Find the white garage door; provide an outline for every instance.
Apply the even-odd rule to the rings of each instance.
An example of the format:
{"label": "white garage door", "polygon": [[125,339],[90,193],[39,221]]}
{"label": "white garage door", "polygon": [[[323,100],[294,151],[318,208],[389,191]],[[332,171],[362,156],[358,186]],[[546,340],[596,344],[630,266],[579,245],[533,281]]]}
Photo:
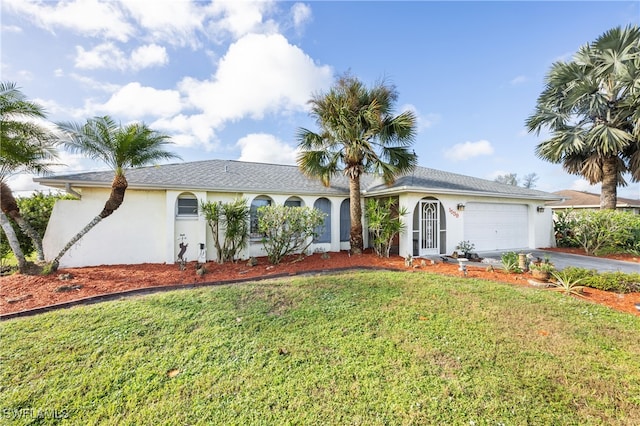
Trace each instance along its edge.
{"label": "white garage door", "polygon": [[528,247],[528,205],[514,204],[474,203],[470,202],[465,205],[464,216],[464,240],[468,240],[475,245],[475,251],[481,251],[511,249],[523,248]]}

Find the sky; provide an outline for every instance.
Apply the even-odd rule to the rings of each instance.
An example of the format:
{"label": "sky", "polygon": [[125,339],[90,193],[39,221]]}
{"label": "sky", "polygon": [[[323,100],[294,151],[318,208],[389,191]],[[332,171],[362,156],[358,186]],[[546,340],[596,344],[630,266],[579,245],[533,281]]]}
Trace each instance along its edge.
{"label": "sky", "polygon": [[[501,174],[516,173],[519,178],[536,172],[535,189],[551,192],[572,189],[599,193],[601,188],[536,157],[534,148],[548,135],[527,133],[524,121],[532,114],[546,74],[555,61],[569,61],[580,46],[589,43],[611,28],[640,23],[640,1],[487,2],[383,1],[313,1],[309,2],[148,0],[76,0],[54,1],[2,0],[1,5],[0,80],[14,82],[28,98],[44,106],[50,122],[84,122],[90,117],[108,115],[123,124],[140,121],[172,137],[172,150],[186,161],[222,159],[295,164],[298,128],[319,130],[309,112],[309,98],[328,90],[337,76],[348,72],[370,86],[379,81],[395,86],[398,93],[395,113],[411,109],[419,119],[414,148],[421,166],[493,180]],[[107,167],[72,153],[61,152],[56,174],[103,170]],[[33,176],[21,174],[8,181],[18,196],[44,188],[33,182]],[[617,189],[619,197],[640,199],[640,183]]]}

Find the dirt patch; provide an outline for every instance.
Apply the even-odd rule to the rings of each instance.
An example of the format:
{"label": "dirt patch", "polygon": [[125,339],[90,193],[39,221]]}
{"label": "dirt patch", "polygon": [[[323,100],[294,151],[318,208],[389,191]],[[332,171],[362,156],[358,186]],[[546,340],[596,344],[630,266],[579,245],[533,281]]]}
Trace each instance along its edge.
{"label": "dirt patch", "polygon": [[[413,266],[406,266],[403,257],[380,258],[368,251],[361,255],[351,257],[347,252],[333,253],[326,255],[316,254],[305,257],[301,260],[297,257],[286,258],[280,265],[270,265],[266,258],[258,258],[256,266],[248,266],[246,262],[219,264],[212,262],[206,263],[206,274],[197,273],[196,263],[189,263],[183,272],[175,264],[116,265],[63,269],[52,275],[47,276],[13,275],[0,278],[0,314],[6,314],[113,293],[139,289],[189,284],[200,285],[230,281],[302,274],[310,271],[325,272],[349,268],[374,267],[408,271],[416,273],[428,272],[459,277],[463,276],[456,263],[443,263],[433,264],[429,261],[422,262],[418,258]],[[624,312],[640,315],[634,304],[640,303],[640,292],[622,295],[587,288],[585,295],[587,300],[605,305]],[[469,261],[467,276],[518,285],[530,286],[530,274],[509,274],[499,269],[487,270],[487,265]]]}

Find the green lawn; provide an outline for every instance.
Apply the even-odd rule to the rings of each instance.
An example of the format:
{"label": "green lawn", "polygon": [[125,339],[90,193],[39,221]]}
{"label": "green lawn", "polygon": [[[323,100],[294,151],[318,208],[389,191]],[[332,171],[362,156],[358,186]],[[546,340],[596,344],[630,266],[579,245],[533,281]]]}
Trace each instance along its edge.
{"label": "green lawn", "polygon": [[0,424],[125,424],[130,425],[253,424],[392,424],[527,425],[640,424],[640,318],[552,292],[483,281],[407,272],[356,272],[342,275],[308,277],[166,293],[64,310],[0,323]]}

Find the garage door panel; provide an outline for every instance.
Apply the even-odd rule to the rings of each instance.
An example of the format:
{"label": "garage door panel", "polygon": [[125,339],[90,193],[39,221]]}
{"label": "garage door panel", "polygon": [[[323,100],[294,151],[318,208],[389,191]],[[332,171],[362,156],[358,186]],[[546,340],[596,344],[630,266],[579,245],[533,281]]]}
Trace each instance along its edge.
{"label": "garage door panel", "polygon": [[528,205],[517,204],[471,203],[467,203],[464,213],[464,239],[474,244],[477,251],[506,249],[528,247]]}

